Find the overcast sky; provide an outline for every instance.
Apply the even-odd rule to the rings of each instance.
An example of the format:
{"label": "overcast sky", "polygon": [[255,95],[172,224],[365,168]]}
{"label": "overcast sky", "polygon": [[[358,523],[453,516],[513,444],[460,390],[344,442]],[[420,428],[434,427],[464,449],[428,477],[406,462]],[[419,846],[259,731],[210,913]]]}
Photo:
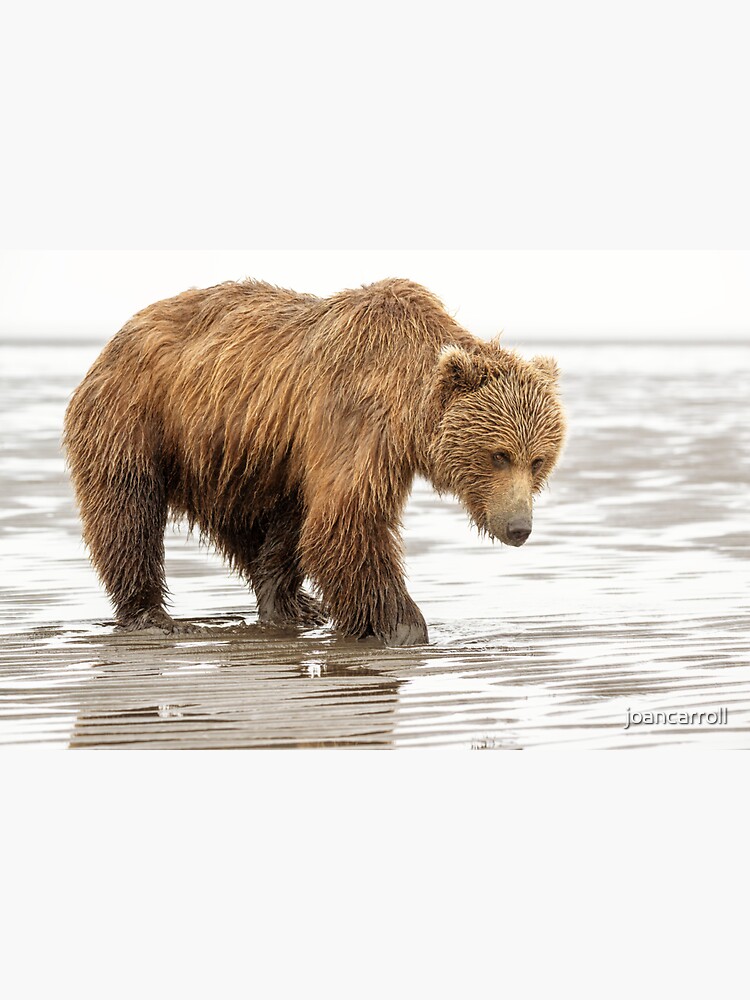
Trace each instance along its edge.
{"label": "overcast sky", "polygon": [[0,337],[39,337],[108,339],[139,308],[190,287],[249,277],[323,295],[390,276],[407,277],[425,284],[437,294],[462,324],[483,338],[504,329],[508,344],[516,339],[703,338],[750,339],[750,252],[568,251],[398,251],[86,251],[82,252],[28,251],[0,253]]}

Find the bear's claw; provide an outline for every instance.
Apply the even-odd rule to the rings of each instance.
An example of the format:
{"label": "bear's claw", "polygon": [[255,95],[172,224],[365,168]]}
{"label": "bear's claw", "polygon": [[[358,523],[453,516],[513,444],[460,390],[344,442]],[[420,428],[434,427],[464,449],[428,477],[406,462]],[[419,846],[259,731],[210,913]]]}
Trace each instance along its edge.
{"label": "bear's claw", "polygon": [[263,624],[283,627],[288,626],[321,626],[327,621],[328,617],[319,601],[303,592],[299,592],[292,600],[277,604],[270,608],[259,609],[259,621]]}
{"label": "bear's claw", "polygon": [[429,640],[427,628],[425,623],[415,623],[399,622],[391,630],[382,637],[386,645],[392,647],[407,647],[427,644]]}
{"label": "bear's claw", "polygon": [[123,632],[157,631],[169,635],[187,635],[196,634],[205,631],[201,627],[185,621],[175,621],[164,609],[148,609],[123,621],[117,622],[116,631]]}

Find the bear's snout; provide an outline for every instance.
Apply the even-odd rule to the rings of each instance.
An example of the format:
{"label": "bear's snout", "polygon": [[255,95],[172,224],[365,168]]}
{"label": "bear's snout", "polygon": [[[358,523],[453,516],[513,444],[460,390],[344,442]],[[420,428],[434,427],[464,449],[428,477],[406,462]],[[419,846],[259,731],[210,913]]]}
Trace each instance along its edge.
{"label": "bear's snout", "polygon": [[524,514],[512,517],[508,520],[500,517],[489,518],[487,524],[489,532],[493,537],[508,545],[519,547],[527,540],[531,533],[532,527],[532,521],[530,516]]}
{"label": "bear's snout", "polygon": [[520,546],[526,541],[531,533],[532,525],[531,519],[527,517],[517,517],[510,520],[507,525],[506,532],[508,543],[514,546]]}

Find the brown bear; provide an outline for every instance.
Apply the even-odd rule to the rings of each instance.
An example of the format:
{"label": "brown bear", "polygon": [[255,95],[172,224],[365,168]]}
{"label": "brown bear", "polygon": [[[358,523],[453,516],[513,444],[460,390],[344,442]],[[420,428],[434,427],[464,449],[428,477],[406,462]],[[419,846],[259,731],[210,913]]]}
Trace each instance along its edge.
{"label": "brown bear", "polygon": [[[72,397],[65,419],[65,446],[90,555],[114,604],[120,627],[180,630],[165,610],[164,535],[168,515],[186,518],[255,590],[260,621],[272,624],[320,624],[329,619],[346,636],[376,636],[390,646],[427,643],[426,622],[405,588],[399,526],[415,473],[459,497],[478,529],[510,545],[521,545],[531,532],[532,501],[558,460],[564,436],[564,415],[558,395],[556,362],[546,358],[523,359],[462,329],[429,290],[408,280],[391,279],[322,299],[251,280],[190,290],[139,311],[106,346]],[[314,583],[319,600],[302,590],[305,576]]]}

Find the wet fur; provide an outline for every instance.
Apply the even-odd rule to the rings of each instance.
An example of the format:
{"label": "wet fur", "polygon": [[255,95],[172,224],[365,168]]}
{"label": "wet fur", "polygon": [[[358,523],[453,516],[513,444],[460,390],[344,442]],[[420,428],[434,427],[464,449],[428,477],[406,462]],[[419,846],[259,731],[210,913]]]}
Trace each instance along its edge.
{"label": "wet fur", "polygon": [[[405,589],[399,533],[401,517],[415,474],[422,474],[439,488],[456,491],[481,526],[481,498],[487,487],[466,444],[465,404],[473,397],[478,421],[497,424],[496,399],[488,412],[478,398],[510,371],[523,390],[504,422],[524,442],[540,421],[538,399],[562,422],[552,374],[464,331],[429,291],[409,281],[392,279],[322,300],[251,280],[189,291],[141,310],[107,345],[71,399],[65,422],[65,444],[87,545],[124,628],[175,627],[165,610],[164,531],[168,517],[186,518],[255,590],[261,622],[316,624],[330,617],[338,629],[352,636],[374,635],[394,645],[427,641],[426,623]],[[319,601],[302,590],[304,576],[314,581]]]}

